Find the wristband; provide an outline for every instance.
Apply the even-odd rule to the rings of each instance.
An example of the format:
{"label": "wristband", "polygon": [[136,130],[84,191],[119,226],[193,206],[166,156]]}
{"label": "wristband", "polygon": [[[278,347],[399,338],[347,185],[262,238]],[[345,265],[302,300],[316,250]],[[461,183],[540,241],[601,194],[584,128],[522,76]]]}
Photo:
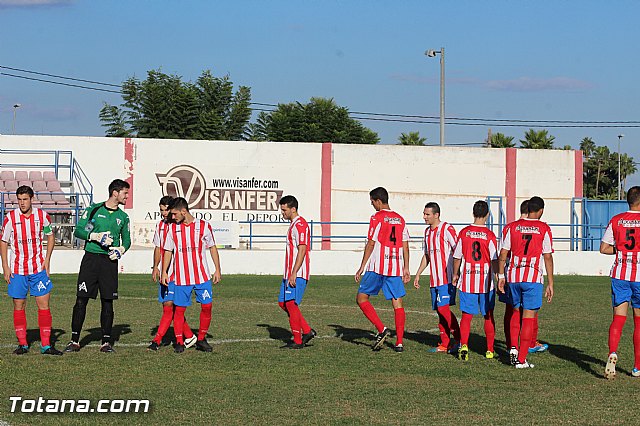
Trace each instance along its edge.
{"label": "wristband", "polygon": [[500,279],[505,279],[505,275],[503,274],[497,274],[499,280]]}

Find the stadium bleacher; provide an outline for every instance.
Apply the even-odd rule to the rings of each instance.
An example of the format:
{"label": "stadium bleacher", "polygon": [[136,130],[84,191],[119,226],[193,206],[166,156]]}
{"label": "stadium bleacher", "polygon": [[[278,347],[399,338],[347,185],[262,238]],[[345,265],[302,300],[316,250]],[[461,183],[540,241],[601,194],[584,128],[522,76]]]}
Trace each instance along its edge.
{"label": "stadium bleacher", "polygon": [[55,172],[51,171],[42,172],[37,170],[32,170],[28,171],[24,170],[2,170],[0,173],[0,188],[4,201],[4,210],[9,210],[17,207],[17,199],[15,192],[19,186],[28,185],[34,190],[35,194],[33,201],[35,207],[42,208],[51,213],[62,214],[69,213],[70,201],[67,195],[62,189],[61,183],[57,178]]}

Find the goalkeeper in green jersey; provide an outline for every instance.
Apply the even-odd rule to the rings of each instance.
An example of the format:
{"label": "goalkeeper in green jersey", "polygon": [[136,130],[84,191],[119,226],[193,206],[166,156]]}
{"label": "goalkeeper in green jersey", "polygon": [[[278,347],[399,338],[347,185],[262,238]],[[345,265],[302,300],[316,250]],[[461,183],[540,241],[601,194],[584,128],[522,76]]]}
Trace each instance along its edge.
{"label": "goalkeeper in green jersey", "polygon": [[85,240],[85,253],[82,260],[77,281],[77,298],[73,309],[72,322],[72,339],[64,351],[69,352],[76,352],[80,350],[80,334],[85,317],[88,298],[95,299],[100,291],[101,311],[102,344],[100,348],[101,352],[113,352],[111,336],[114,317],[113,300],[118,299],[118,261],[131,245],[129,216],[119,206],[124,205],[128,197],[130,185],[122,180],[116,178],[109,186],[109,199],[104,202],[91,205],[84,212],[77,224],[74,234],[77,238]]}

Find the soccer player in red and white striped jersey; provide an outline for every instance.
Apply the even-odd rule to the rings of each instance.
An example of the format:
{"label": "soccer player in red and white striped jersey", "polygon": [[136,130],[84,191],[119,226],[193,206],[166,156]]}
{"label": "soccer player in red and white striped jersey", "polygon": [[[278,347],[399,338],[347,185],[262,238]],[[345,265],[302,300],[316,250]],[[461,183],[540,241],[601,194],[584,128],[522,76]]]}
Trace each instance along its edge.
{"label": "soccer player in red and white striped jersey", "polygon": [[486,358],[494,358],[495,323],[493,313],[495,302],[495,293],[493,281],[493,276],[497,270],[497,243],[495,234],[485,226],[489,211],[489,207],[486,201],[480,200],[473,205],[474,223],[462,229],[459,234],[453,257],[453,277],[452,281],[460,291],[460,307],[462,311],[462,318],[460,323],[461,345],[458,355],[459,359],[467,361],[469,352],[468,343],[473,315],[482,314],[484,318],[484,327],[487,344]]}
{"label": "soccer player in red and white striped jersey", "polygon": [[[528,218],[520,219],[507,228],[501,248],[499,260],[499,291],[504,293],[505,277],[508,281],[510,294],[513,302],[514,312],[512,323],[519,319],[514,310],[522,307],[522,315],[519,350],[513,346],[517,340],[517,336],[511,335],[511,342],[510,356],[513,360],[517,354],[516,368],[532,368],[533,364],[527,362],[526,357],[533,335],[535,319],[542,304],[544,274],[546,270],[548,285],[544,293],[549,304],[554,296],[553,277],[553,251],[551,230],[547,224],[539,220],[544,211],[544,201],[538,196],[529,199],[528,212]],[[510,255],[509,266],[505,273],[506,258]]]}
{"label": "soccer player in red and white striped jersey", "polygon": [[424,237],[424,254],[414,279],[414,288],[419,289],[420,274],[430,265],[430,288],[432,304],[432,309],[437,311],[439,318],[440,342],[437,347],[432,350],[435,352],[445,352],[455,351],[460,338],[459,324],[455,315],[449,307],[455,305],[456,289],[452,282],[453,253],[457,236],[454,227],[446,222],[440,220],[440,206],[434,202],[430,202],[425,205],[423,212],[423,217],[427,226]]}
{"label": "soccer player in red and white striped jersey", "polygon": [[[171,275],[175,278],[174,297],[173,303],[176,307],[174,314],[174,329],[176,337],[175,353],[183,353],[185,348],[183,331],[184,327],[184,315],[187,307],[191,305],[191,294],[195,291],[197,302],[201,304],[200,323],[196,345],[196,349],[206,352],[211,352],[212,348],[207,341],[206,337],[211,321],[212,297],[212,283],[217,284],[221,279],[221,273],[219,256],[215,243],[212,226],[206,221],[194,218],[189,211],[188,203],[184,198],[178,197],[173,200],[169,207],[174,223],[170,225],[168,235],[164,244],[165,256],[163,261],[162,284],[169,285]],[[215,267],[215,272],[211,276],[206,258],[208,250]]]}
{"label": "soccer player in red and white striped jersey", "polygon": [[[52,318],[49,306],[50,295],[53,285],[49,277],[51,255],[55,244],[55,240],[49,215],[40,209],[32,207],[33,191],[29,186],[20,186],[16,192],[18,203],[18,209],[8,212],[3,222],[0,243],[0,254],[2,258],[3,275],[8,285],[8,295],[13,298],[14,311],[13,315],[15,332],[18,339],[18,346],[13,353],[20,355],[27,353],[29,348],[27,339],[26,300],[27,292],[34,296],[38,309],[38,319],[41,341],[41,353],[51,355],[62,355],[63,353],[52,346],[50,339],[52,323]],[[42,249],[43,235],[46,235],[47,246],[45,256]],[[10,266],[8,252],[9,246],[11,247],[12,257]]]}
{"label": "soccer player in red and white striped jersey", "polygon": [[404,219],[397,213],[389,209],[388,201],[389,195],[385,188],[379,187],[370,191],[370,201],[376,212],[370,219],[368,238],[360,267],[355,275],[355,281],[360,283],[356,299],[357,303],[364,314],[376,328],[378,332],[372,349],[376,351],[381,349],[386,339],[392,332],[383,324],[369,300],[371,295],[377,296],[381,289],[387,300],[391,300],[394,311],[396,330],[396,343],[394,347],[396,352],[403,352],[403,339],[406,317],[402,299],[406,294],[404,284],[410,281],[409,262],[409,235]]}
{"label": "soccer player in red and white striped jersey", "polygon": [[[173,303],[175,282],[173,276],[170,276],[168,285],[162,285],[161,280],[162,274],[160,270],[162,267],[165,253],[163,247],[166,241],[172,221],[169,209],[169,206],[174,197],[169,196],[163,196],[159,202],[159,210],[162,218],[157,224],[153,239],[154,249],[153,257],[152,276],[153,281],[158,285],[158,301],[163,305],[163,312],[156,335],[148,347],[149,350],[156,351],[159,349],[163,338],[172,322],[175,308]],[[186,349],[193,346],[197,340],[185,318],[183,329],[183,335]]]}
{"label": "soccer player in red and white striped jersey", "polygon": [[606,379],[614,379],[616,374],[617,351],[622,332],[627,316],[628,307],[630,301],[633,309],[634,325],[633,341],[634,345],[634,367],[632,371],[632,377],[640,377],[640,186],[634,186],[628,190],[627,195],[628,211],[614,216],[610,221],[603,236],[600,247],[600,253],[616,256],[610,273],[613,314],[613,319],[609,329],[609,354],[604,375]]}
{"label": "soccer player in red and white striped jersey", "polygon": [[316,336],[316,332],[310,327],[299,309],[309,279],[310,253],[310,228],[306,220],[298,214],[298,201],[293,195],[288,195],[281,198],[279,202],[283,218],[291,222],[287,233],[284,272],[278,299],[279,306],[287,313],[293,337],[293,343],[285,346],[292,349],[302,349],[310,340]]}

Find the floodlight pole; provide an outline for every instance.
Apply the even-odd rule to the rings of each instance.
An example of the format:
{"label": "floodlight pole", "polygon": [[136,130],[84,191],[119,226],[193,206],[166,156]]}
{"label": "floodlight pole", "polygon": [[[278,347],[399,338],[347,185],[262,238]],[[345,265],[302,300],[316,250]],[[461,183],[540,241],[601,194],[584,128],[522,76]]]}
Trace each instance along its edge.
{"label": "floodlight pole", "polygon": [[15,131],[16,115],[17,109],[21,107],[21,104],[14,104],[13,107],[13,113],[12,130],[12,134],[15,135]]}
{"label": "floodlight pole", "polygon": [[620,134],[616,137],[618,137],[618,200],[621,200],[621,152],[620,147],[621,139],[625,136],[622,134]]}
{"label": "floodlight pole", "polygon": [[440,47],[442,48],[438,51],[430,49],[425,52],[425,55],[429,57],[434,57],[438,54],[440,54],[440,146],[445,146],[445,137],[444,135],[445,125],[445,64],[444,47]]}

